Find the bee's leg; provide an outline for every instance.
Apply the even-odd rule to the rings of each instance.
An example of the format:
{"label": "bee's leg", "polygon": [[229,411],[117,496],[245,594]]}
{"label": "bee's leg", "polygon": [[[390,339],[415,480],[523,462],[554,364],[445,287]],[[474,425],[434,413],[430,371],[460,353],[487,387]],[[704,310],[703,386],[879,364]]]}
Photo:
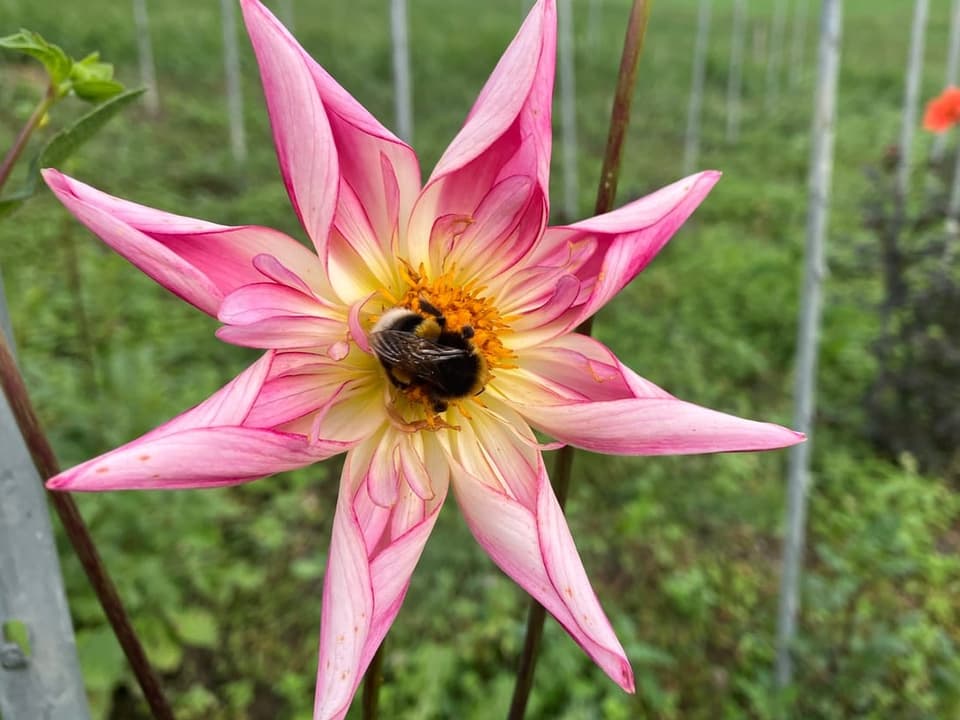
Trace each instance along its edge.
{"label": "bee's leg", "polygon": [[420,310],[429,314],[435,317],[441,326],[445,325],[446,320],[442,313],[438,308],[421,296],[418,298],[418,302]]}

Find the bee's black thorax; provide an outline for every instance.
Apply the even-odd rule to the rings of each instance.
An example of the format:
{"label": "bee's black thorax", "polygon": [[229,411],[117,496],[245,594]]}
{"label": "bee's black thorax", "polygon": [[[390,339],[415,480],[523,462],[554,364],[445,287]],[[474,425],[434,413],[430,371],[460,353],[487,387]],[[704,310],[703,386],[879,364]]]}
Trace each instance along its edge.
{"label": "bee's black thorax", "polygon": [[471,342],[474,332],[472,327],[465,326],[456,331],[448,329],[446,320],[437,308],[421,298],[420,303],[422,314],[405,308],[395,308],[384,314],[371,333],[371,346],[392,384],[400,390],[418,389],[429,401],[434,412],[444,412],[451,401],[475,395],[482,391],[487,374],[485,361]]}

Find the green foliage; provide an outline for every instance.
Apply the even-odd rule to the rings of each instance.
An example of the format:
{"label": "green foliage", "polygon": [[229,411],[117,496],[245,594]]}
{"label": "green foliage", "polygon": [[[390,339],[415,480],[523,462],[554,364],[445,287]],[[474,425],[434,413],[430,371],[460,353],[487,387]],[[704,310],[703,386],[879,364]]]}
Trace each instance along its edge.
{"label": "green foliage", "polygon": [[[61,164],[76,150],[102,128],[105,123],[132,100],[142,94],[142,90],[124,92],[124,86],[113,78],[113,65],[100,61],[99,53],[95,52],[78,61],[72,60],[59,46],[46,42],[39,33],[23,30],[17,33],[0,39],[0,47],[28,55],[40,61],[47,73],[48,82],[33,113],[24,126],[27,136],[48,123],[50,111],[63,97],[72,94],[84,101],[95,104],[94,108],[78,120],[63,128],[42,144],[27,164],[26,179],[18,190],[5,193],[0,199],[0,219],[17,209],[35,193],[42,168]],[[2,184],[9,178],[5,172]],[[16,152],[9,157],[18,158]]]}
{"label": "green foliage", "polygon": [[103,101],[73,123],[54,134],[40,149],[29,164],[26,180],[19,190],[0,197],[0,219],[18,208],[35,193],[40,177],[40,169],[58,166],[65,162],[71,155],[103,128],[104,125],[122,109],[143,94],[143,88],[114,94],[110,89],[112,81],[102,81],[94,79],[80,83],[90,95],[89,99],[97,100],[93,96],[99,92],[98,87],[105,92],[100,92]]}
{"label": "green foliage", "polygon": [[[960,546],[955,535],[960,513],[960,501],[948,487],[918,475],[907,457],[900,469],[867,458],[838,460],[831,465],[829,477],[820,477],[811,512],[813,535],[809,575],[804,600],[808,608],[800,639],[802,656],[808,658],[802,683],[812,691],[798,697],[803,717],[954,717],[960,709],[960,638],[957,633],[958,614],[954,600],[960,585]],[[827,699],[826,689],[838,685],[849,689],[842,698]],[[827,507],[842,508],[846,512],[824,512]],[[811,652],[824,647],[827,652]]]}
{"label": "green foliage", "polygon": [[[949,718],[960,713],[958,499],[944,478],[919,475],[909,457],[883,462],[863,442],[863,398],[871,379],[877,279],[839,271],[860,261],[853,248],[862,238],[860,205],[868,186],[859,169],[896,136],[910,4],[848,0],[831,226],[833,242],[822,348],[815,470],[795,688],[778,694],[772,672],[783,503],[782,453],[636,459],[579,454],[568,515],[587,569],[634,666],[638,693],[628,697],[612,684],[554,622],[548,620],[529,716],[533,720],[779,718],[791,702],[796,718]],[[312,702],[322,584],[339,471],[335,462],[230,490],[85,495],[77,499],[182,720],[307,718]],[[731,3],[716,0],[702,143],[705,165],[723,168],[726,176],[669,247],[598,319],[596,333],[632,367],[677,395],[702,404],[771,421],[788,422],[802,240],[815,19],[811,3],[802,85],[783,90],[781,107],[764,109],[765,67],[748,42],[742,137],[734,146],[724,141],[725,66]],[[119,445],[201,400],[251,362],[253,354],[215,341],[216,324],[156,286],[93,238],[48,196],[0,225],[0,257],[27,381],[65,467]],[[228,224],[257,223],[302,237],[280,183],[252,53],[242,54],[250,160],[238,169],[229,156],[220,67],[220,27],[215,5],[172,0],[150,6],[163,113],[150,119],[133,107],[106,126],[62,168],[105,190],[155,207]],[[388,641],[381,701],[385,718],[503,717],[508,706],[528,600],[477,548],[452,502],[442,513]],[[459,125],[519,20],[516,0],[494,0],[481,13],[464,0],[421,0],[410,7],[418,151],[425,176]],[[622,203],[678,177],[697,1],[655,3],[619,189]],[[388,21],[381,0],[325,2],[323,14],[297,10],[296,34],[344,86],[389,126],[392,106]],[[599,2],[595,42],[589,45],[586,3],[576,3],[580,214],[592,206],[627,2]],[[16,17],[70,47],[100,47],[127,83],[136,79],[136,52],[128,5],[100,0],[62,4],[21,1]],[[64,546],[64,568],[85,676],[97,718],[121,717],[117,689],[133,683],[76,560]],[[0,69],[0,147],[7,146],[43,91],[43,82],[11,62]],[[940,88],[947,23],[931,23],[925,96]],[[769,25],[771,5],[753,3],[749,15],[760,36]],[[930,13],[945,17],[949,2],[934,0]]]}
{"label": "green foliage", "polygon": [[22,28],[18,33],[0,38],[0,47],[26,54],[40,61],[46,70],[54,87],[60,87],[70,76],[73,62],[69,57],[59,46],[49,43],[39,34]]}
{"label": "green foliage", "polygon": [[29,632],[26,626],[23,622],[15,620],[6,620],[0,626],[0,640],[6,643],[11,643],[17,645],[24,657],[29,658],[32,653]]}
{"label": "green foliage", "polygon": [[95,52],[80,60],[73,63],[70,72],[70,83],[72,91],[81,99],[93,103],[103,102],[120,94],[124,91],[123,85],[113,79],[113,65],[99,61],[99,53]]}
{"label": "green foliage", "polygon": [[23,29],[17,33],[0,39],[0,47],[29,55],[39,60],[46,70],[56,97],[61,97],[71,93],[83,100],[94,103],[101,102],[123,92],[124,86],[113,79],[113,65],[99,61],[99,53],[95,52],[78,61],[72,59],[58,46],[48,42],[38,33]]}

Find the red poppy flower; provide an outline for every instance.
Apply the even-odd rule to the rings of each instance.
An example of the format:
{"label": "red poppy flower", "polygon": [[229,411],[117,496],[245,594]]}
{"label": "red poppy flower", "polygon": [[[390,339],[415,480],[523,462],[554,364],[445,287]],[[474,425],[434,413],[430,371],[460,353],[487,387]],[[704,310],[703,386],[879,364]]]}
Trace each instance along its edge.
{"label": "red poppy flower", "polygon": [[929,102],[925,112],[923,125],[926,130],[937,132],[944,132],[960,121],[960,88],[949,85],[940,95]]}

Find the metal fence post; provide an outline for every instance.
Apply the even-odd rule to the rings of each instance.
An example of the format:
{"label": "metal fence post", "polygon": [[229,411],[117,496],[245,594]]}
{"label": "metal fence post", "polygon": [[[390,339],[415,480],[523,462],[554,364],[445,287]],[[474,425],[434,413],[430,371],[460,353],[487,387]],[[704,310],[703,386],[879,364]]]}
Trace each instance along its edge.
{"label": "metal fence post", "polygon": [[825,274],[825,249],[832,177],[837,88],[842,34],[842,0],[822,0],[817,76],[815,90],[808,188],[809,195],[806,228],[805,268],[797,340],[794,428],[807,434],[807,442],[792,446],[789,457],[786,520],[776,646],[776,679],[779,687],[789,687],[793,678],[792,646],[796,633],[805,538],[807,496],[810,478],[810,454],[813,441],[817,360],[822,307],[822,286]]}
{"label": "metal fence post", "polygon": [[[43,486],[4,396],[0,392],[0,632],[6,623],[14,623],[28,632],[29,650],[22,654],[15,642],[0,633],[0,716],[8,720],[86,720],[90,718],[76,651],[76,646]],[[11,326],[0,278],[0,327],[12,343]]]}

